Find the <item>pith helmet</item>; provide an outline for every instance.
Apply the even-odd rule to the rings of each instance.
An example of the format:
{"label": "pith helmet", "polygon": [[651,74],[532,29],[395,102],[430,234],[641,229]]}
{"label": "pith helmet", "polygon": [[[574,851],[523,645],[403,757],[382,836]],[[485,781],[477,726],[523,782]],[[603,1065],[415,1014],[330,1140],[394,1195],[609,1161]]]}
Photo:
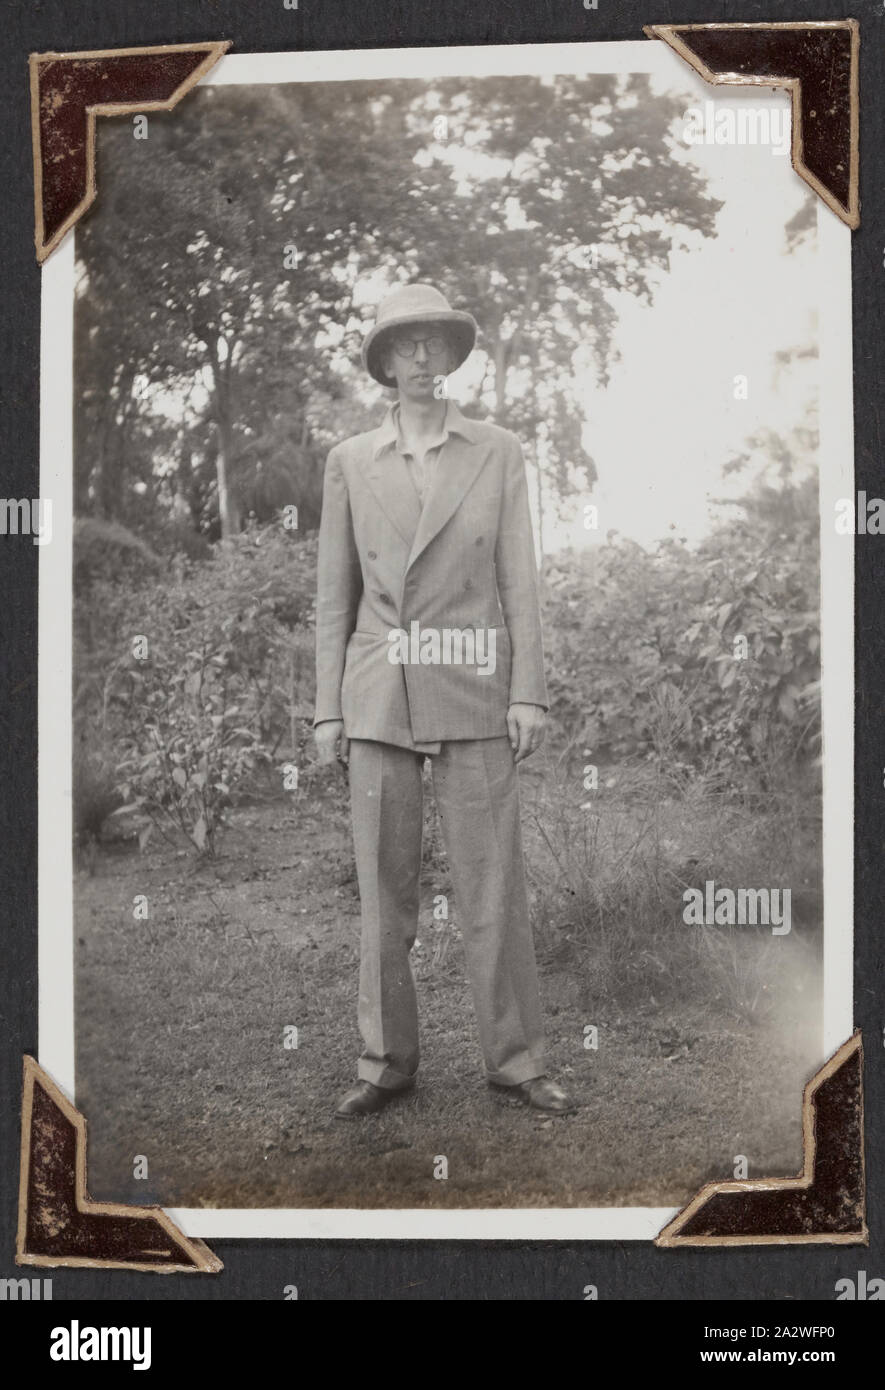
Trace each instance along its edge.
{"label": "pith helmet", "polygon": [[398,288],[390,293],[378,306],[375,324],[363,341],[361,352],[363,366],[375,380],[387,387],[395,387],[396,381],[384,373],[381,359],[388,337],[397,329],[418,323],[437,323],[445,325],[450,336],[456,357],[456,367],[461,365],[474,347],[478,326],[470,313],[452,309],[444,295],[429,284],[418,283]]}

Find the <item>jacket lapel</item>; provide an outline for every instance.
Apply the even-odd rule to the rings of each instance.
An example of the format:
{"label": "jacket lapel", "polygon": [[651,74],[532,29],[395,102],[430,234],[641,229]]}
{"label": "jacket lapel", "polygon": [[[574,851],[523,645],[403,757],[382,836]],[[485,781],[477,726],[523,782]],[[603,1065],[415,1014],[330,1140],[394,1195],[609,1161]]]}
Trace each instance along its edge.
{"label": "jacket lapel", "polygon": [[431,484],[423,510],[405,460],[398,450],[383,447],[397,440],[397,429],[391,410],[376,431],[367,437],[367,451],[362,463],[363,475],[382,509],[411,549],[407,569],[411,567],[455,512],[486,462],[491,447],[481,442],[473,422],[464,417],[454,402],[449,402],[449,415],[452,429],[438,454]]}
{"label": "jacket lapel", "polygon": [[373,457],[371,449],[363,465],[363,474],[379,504],[407,544],[412,545],[421,512],[421,505],[404,458],[395,450],[388,450],[384,454]]}
{"label": "jacket lapel", "polygon": [[418,521],[407,566],[410,568],[455,512],[484,465],[489,454],[489,446],[470,441],[458,435],[451,434],[439,452],[429,491]]}

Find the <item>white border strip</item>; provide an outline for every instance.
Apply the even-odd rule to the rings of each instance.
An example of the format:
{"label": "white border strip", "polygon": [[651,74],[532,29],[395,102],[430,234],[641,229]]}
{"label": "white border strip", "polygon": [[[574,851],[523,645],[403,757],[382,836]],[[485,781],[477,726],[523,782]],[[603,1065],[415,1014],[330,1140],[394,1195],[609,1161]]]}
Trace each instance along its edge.
{"label": "white border strip", "polygon": [[189,1236],[196,1238],[247,1238],[264,1237],[311,1239],[402,1239],[407,1238],[449,1240],[652,1240],[680,1209],[612,1207],[577,1209],[403,1209],[395,1210],[331,1209],[280,1210],[270,1209],[169,1209],[168,1214]]}
{"label": "white border strip", "polygon": [[41,269],[40,495],[52,501],[52,539],[40,548],[38,616],[38,1022],[39,1054],[62,1089],[73,1098],[75,1051],[74,1028],[72,790],[72,595],[74,237],[69,234]]}
{"label": "white border strip", "polygon": [[663,41],[638,41],[423,48],[333,50],[322,52],[285,52],[265,54],[225,54],[201,82],[206,85],[258,85],[284,83],[403,79],[416,78],[422,80],[444,77],[483,77],[505,75],[543,75],[595,73],[670,73],[685,66]]}
{"label": "white border strip", "polygon": [[835,533],[836,499],[855,496],[853,424],[853,380],[851,231],[821,200],[817,198],[818,251],[820,383],[819,406],[822,728],[823,766],[823,996],[822,1061],[832,1055],[853,1033],[854,907],[853,860],[854,794],[854,537]]}

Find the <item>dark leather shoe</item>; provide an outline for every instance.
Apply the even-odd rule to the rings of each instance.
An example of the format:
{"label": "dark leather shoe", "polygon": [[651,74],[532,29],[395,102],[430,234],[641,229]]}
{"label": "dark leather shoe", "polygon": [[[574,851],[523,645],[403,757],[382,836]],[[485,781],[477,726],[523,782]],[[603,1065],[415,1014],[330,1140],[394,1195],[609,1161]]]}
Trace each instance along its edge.
{"label": "dark leather shoe", "polygon": [[360,1080],[357,1085],[345,1094],[335,1112],[335,1118],[354,1118],[380,1111],[392,1101],[413,1089],[411,1086],[394,1089],[378,1087],[365,1080]]}
{"label": "dark leather shoe", "polygon": [[576,1104],[566,1092],[547,1076],[540,1076],[507,1089],[530,1106],[551,1114],[569,1113],[577,1109]]}

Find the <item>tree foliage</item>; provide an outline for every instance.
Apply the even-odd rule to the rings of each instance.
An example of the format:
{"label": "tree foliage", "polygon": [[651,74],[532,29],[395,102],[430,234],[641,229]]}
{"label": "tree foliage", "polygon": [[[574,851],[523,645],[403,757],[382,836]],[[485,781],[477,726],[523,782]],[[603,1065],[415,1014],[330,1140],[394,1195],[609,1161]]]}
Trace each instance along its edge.
{"label": "tree foliage", "polygon": [[148,140],[135,140],[129,118],[102,121],[99,145],[100,203],[76,235],[81,275],[76,324],[76,510],[124,523],[175,550],[184,531],[228,535],[294,501],[307,528],[318,520],[322,461],[329,446],[346,432],[369,426],[376,399],[356,369],[368,285],[420,277],[434,282],[481,321],[484,374],[472,407],[502,420],[524,438],[546,492],[556,499],[594,470],[581,448],[582,407],[574,388],[574,369],[591,361],[602,379],[612,355],[613,293],[621,289],[648,298],[674,247],[711,231],[718,204],[706,195],[699,174],[668,157],[669,127],[679,113],[676,100],[650,94],[646,77],[574,77],[330,83],[200,89],[172,113],[150,115]]}

